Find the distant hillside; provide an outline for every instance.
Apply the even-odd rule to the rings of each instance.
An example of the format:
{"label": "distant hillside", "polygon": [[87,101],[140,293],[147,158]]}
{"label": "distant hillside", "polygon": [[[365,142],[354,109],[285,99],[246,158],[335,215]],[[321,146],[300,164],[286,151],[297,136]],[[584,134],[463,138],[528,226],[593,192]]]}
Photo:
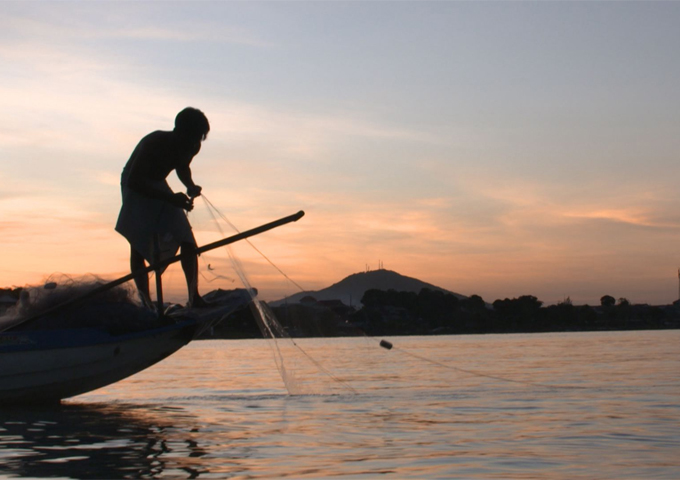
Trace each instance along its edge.
{"label": "distant hillside", "polygon": [[358,307],[365,292],[370,289],[405,291],[418,293],[424,288],[453,294],[459,298],[467,298],[464,296],[416,279],[405,276],[393,271],[381,269],[372,271],[353,274],[333,285],[324,289],[316,291],[301,292],[281,300],[270,302],[272,306],[279,306],[285,303],[297,303],[306,296],[311,296],[318,300],[340,300],[347,305]]}

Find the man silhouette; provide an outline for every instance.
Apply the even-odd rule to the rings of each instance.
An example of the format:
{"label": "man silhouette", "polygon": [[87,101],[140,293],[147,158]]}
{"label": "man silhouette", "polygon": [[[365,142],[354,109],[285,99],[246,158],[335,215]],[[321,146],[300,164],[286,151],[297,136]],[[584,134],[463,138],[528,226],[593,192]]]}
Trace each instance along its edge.
{"label": "man silhouette", "polygon": [[[207,118],[200,110],[189,107],[176,114],[174,131],[154,131],[144,137],[135,148],[122,173],[121,183],[123,202],[115,229],[126,238],[131,246],[130,268],[133,274],[145,268],[145,260],[151,264],[173,256],[181,249],[181,264],[186,278],[190,307],[206,306],[198,291],[198,264],[195,239],[185,212],[193,210],[193,199],[201,194],[201,187],[194,183],[190,166],[192,159],[200,150],[202,141],[206,139],[210,128]],[[144,303],[151,305],[148,274],[139,273],[133,278]],[[174,170],[187,189],[187,193],[173,192],[165,179]]]}

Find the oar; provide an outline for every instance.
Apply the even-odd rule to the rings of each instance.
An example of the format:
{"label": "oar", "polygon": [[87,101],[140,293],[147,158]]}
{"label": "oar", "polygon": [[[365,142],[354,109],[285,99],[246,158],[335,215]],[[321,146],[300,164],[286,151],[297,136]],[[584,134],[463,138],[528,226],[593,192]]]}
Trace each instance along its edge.
{"label": "oar", "polygon": [[[60,304],[27,318],[0,331],[1,332],[26,323],[33,321],[60,310],[74,305],[82,301],[120,285],[133,279],[138,274],[145,274],[155,270],[161,269],[171,264],[181,260],[182,254],[175,256],[148,266],[125,276],[95,288],[78,297],[66,301]],[[203,253],[259,234],[275,228],[298,220],[304,216],[304,210],[297,213],[263,225],[237,234],[227,238],[205,245],[196,249],[197,254]]]}

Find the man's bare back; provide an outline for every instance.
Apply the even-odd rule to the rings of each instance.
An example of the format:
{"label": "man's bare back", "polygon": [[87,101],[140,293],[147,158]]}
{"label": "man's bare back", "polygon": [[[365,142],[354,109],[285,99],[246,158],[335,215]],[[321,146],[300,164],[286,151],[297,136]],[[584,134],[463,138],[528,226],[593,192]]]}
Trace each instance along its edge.
{"label": "man's bare back", "polygon": [[[187,188],[191,197],[197,196],[196,187],[192,179],[190,165],[193,158],[200,150],[201,143],[183,138],[175,131],[157,131],[148,135],[141,140],[133,152],[124,170],[124,181],[128,187],[144,195],[165,200],[171,203],[177,202],[177,198],[173,199],[161,194],[153,189],[152,182],[164,181],[170,173],[175,170],[180,180]],[[183,207],[182,203],[176,206]]]}

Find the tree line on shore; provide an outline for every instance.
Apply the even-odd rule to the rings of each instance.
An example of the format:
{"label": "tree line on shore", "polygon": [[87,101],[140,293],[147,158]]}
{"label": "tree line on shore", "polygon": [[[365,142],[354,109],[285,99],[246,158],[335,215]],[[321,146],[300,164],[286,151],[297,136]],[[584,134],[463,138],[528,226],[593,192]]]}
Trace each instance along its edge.
{"label": "tree line on shore", "polygon": [[600,306],[592,307],[588,305],[576,306],[568,299],[555,305],[546,306],[534,296],[526,295],[511,299],[499,299],[488,305],[478,294],[462,299],[447,293],[423,289],[418,293],[387,291],[367,291],[362,302],[365,307],[355,313],[354,320],[364,323],[365,328],[377,334],[397,334],[401,332],[408,334],[451,333],[494,333],[615,330],[677,328],[680,324],[680,312],[674,307],[657,307],[646,305],[633,305],[623,297],[617,302],[611,295],[602,296]]}
{"label": "tree line on shore", "polygon": [[[515,333],[578,331],[665,329],[680,328],[680,308],[673,305],[663,306],[635,305],[624,298],[617,299],[604,294],[598,306],[575,306],[568,298],[556,305],[545,306],[534,296],[526,295],[515,298],[499,299],[489,304],[476,294],[464,299],[445,292],[423,288],[419,293],[390,290],[367,290],[361,300],[363,306],[358,310],[336,301],[317,301],[309,296],[298,303],[271,308],[280,322],[292,337],[370,335],[405,335]],[[220,327],[219,337],[260,336],[251,313],[245,310],[232,317]]]}

